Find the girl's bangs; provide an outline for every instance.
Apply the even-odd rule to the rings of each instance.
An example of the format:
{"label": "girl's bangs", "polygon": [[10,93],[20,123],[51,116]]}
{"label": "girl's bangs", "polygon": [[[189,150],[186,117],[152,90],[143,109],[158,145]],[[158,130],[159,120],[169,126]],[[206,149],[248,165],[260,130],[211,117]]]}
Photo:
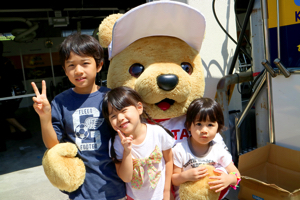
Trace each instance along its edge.
{"label": "girl's bangs", "polygon": [[207,121],[208,119],[212,122],[216,122],[217,120],[213,110],[211,108],[207,108],[202,110],[201,111],[195,119],[196,119],[201,122],[202,121]]}
{"label": "girl's bangs", "polygon": [[108,100],[113,109],[115,109],[119,111],[126,107],[135,105],[136,103],[130,98],[125,94],[123,94],[119,93],[119,94],[114,95],[114,97],[112,97]]}

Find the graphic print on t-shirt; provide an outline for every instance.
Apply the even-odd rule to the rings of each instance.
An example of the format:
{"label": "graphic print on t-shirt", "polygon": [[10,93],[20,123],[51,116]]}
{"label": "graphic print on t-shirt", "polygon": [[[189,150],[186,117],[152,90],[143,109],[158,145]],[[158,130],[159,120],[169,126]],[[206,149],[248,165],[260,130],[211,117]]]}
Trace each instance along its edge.
{"label": "graphic print on t-shirt", "polygon": [[89,107],[85,108],[80,108],[75,111],[72,116],[75,135],[75,142],[78,147],[81,151],[90,151],[99,149],[101,145],[100,131],[98,129],[102,124],[104,120],[104,118],[99,118],[100,116],[100,111],[94,107]]}
{"label": "graphic print on t-shirt", "polygon": [[197,168],[200,165],[209,165],[216,166],[216,162],[212,160],[208,159],[193,158],[191,159],[186,163],[183,166],[184,169],[185,167],[185,171],[186,170],[193,168]]}

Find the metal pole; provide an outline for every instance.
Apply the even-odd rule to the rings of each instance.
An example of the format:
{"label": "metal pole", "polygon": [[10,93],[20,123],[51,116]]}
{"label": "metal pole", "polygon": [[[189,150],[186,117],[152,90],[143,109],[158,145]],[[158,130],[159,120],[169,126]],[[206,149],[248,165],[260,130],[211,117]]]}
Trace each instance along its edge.
{"label": "metal pole", "polygon": [[244,119],[254,103],[256,99],[256,98],[260,91],[266,80],[266,71],[264,71],[262,75],[262,77],[259,83],[259,84],[251,97],[249,101],[242,114],[237,122],[236,127],[239,128]]}
{"label": "metal pole", "polygon": [[[22,69],[23,78],[25,91],[26,90],[27,92],[27,86],[25,73],[23,60],[22,56],[22,52],[21,47],[19,50],[20,54],[20,57]],[[26,99],[26,103],[28,106],[29,102],[28,98],[26,98]]]}
{"label": "metal pole", "polygon": [[[264,34],[263,26],[261,0],[255,0],[253,10],[256,11],[251,14],[250,22],[251,32],[251,42],[252,40],[251,46],[253,62],[252,61],[253,71],[256,72],[260,72],[265,69],[262,65],[261,61],[265,59],[265,55]],[[268,124],[268,112],[267,103],[268,101],[266,83],[259,93],[255,102],[255,114],[256,136],[256,141],[257,147],[261,147],[266,145],[269,141],[269,131],[268,133],[269,127],[265,124]],[[271,72],[273,72],[273,68],[271,68]]]}
{"label": "metal pole", "polygon": [[255,91],[251,97],[246,107],[241,115],[239,119],[236,119],[236,123],[235,127],[236,131],[237,145],[237,149],[238,155],[241,155],[241,149],[240,145],[241,141],[240,134],[240,127],[244,119],[251,108],[257,97],[264,85],[265,84],[267,75],[266,70],[265,70],[260,81],[258,86],[257,87]]}
{"label": "metal pole", "polygon": [[276,58],[273,62],[278,68],[281,72],[286,78],[290,77],[291,73],[287,70],[281,62],[279,58]]}
{"label": "metal pole", "polygon": [[280,21],[279,6],[279,0],[277,0],[277,40],[278,52],[278,56],[279,60],[281,57],[280,48],[281,50],[280,43]]}
{"label": "metal pole", "polygon": [[237,147],[237,154],[240,155],[241,155],[241,142],[240,131],[239,127],[238,129],[236,125],[237,124],[239,119],[236,117],[235,120],[235,127],[236,133]]}
{"label": "metal pole", "polygon": [[[269,117],[268,121],[269,129],[269,133],[270,143],[274,143],[274,126],[273,111],[272,94],[271,87],[272,89],[271,81],[271,77],[269,73],[267,73],[267,85],[268,107]],[[267,0],[262,0],[263,21],[264,25],[264,31],[265,49],[265,54],[266,60],[270,60],[269,40],[268,31],[268,23],[267,4]]]}
{"label": "metal pole", "polygon": [[52,52],[50,47],[49,49],[50,58],[52,73],[53,78],[53,82],[54,86],[56,86],[55,77],[53,63],[52,56]]}
{"label": "metal pole", "polygon": [[261,62],[261,63],[273,78],[277,76],[277,74],[273,68],[271,66],[269,62],[265,59]]}
{"label": "metal pole", "polygon": [[[228,91],[228,86],[232,85],[233,84],[251,81],[253,80],[252,72],[242,72],[238,74],[233,74],[227,75],[221,78],[218,83],[217,88],[217,102],[221,105],[224,116],[224,123],[225,127],[229,127],[229,111],[228,106],[229,102]],[[231,131],[227,130],[222,133],[222,135],[225,143],[228,148],[229,152],[231,152],[231,141],[230,132]]]}
{"label": "metal pole", "polygon": [[22,54],[21,48],[20,50],[19,48],[20,56],[20,57],[22,69],[23,78],[25,90],[27,91],[27,87],[25,74],[23,61]]}

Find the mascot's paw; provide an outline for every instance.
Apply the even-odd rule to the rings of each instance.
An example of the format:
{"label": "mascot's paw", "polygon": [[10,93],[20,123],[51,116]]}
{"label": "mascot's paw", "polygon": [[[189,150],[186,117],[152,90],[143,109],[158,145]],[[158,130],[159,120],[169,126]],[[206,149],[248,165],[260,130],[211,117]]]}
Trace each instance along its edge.
{"label": "mascot's paw", "polygon": [[214,167],[209,165],[205,165],[205,167],[209,170],[207,171],[208,175],[204,178],[200,179],[199,181],[193,182],[190,181],[185,183],[181,184],[179,190],[179,195],[181,200],[218,200],[219,196],[220,196],[220,192],[216,193],[215,191],[210,189],[209,186],[208,182],[213,181],[210,179],[209,181],[209,177],[212,176],[218,175],[219,174],[215,174],[213,170],[215,169]]}
{"label": "mascot's paw", "polygon": [[49,149],[44,154],[42,162],[45,173],[50,182],[56,187],[61,190],[69,192],[75,191],[84,181],[85,177],[85,167],[83,162],[80,158],[75,157],[78,151],[76,145],[71,143],[60,143]]}

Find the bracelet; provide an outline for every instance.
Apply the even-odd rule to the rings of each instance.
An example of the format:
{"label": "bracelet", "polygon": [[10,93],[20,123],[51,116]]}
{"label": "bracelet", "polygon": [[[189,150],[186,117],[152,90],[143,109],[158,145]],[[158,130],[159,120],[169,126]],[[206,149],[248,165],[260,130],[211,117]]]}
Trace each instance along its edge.
{"label": "bracelet", "polygon": [[230,185],[230,187],[231,187],[235,190],[238,188],[236,187],[240,187],[238,185],[241,180],[241,177],[238,177],[237,173],[235,172],[231,172],[228,174],[233,174],[237,177],[237,181],[236,185]]}

